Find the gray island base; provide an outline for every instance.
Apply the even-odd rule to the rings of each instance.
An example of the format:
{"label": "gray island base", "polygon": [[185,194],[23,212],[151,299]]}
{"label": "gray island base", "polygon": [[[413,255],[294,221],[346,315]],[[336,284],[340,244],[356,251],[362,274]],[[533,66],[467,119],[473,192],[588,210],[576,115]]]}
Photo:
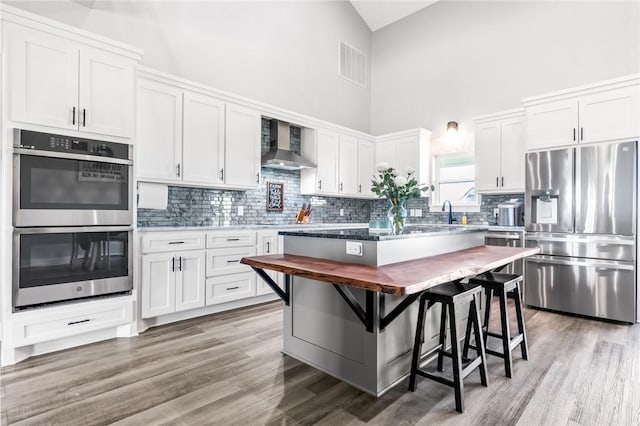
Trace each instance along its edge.
{"label": "gray island base", "polygon": [[[283,352],[375,396],[380,396],[408,376],[419,303],[412,304],[382,330],[378,318],[387,314],[406,297],[373,292],[373,332],[367,332],[363,324],[331,284],[293,276],[290,288],[290,304],[284,306]],[[386,234],[370,233],[367,229],[314,232],[281,232],[284,237],[284,253],[375,266],[379,266],[446,253],[484,245],[485,227],[422,226],[405,229],[406,235],[395,236]],[[428,313],[425,323],[425,353],[438,344],[440,307],[435,305]],[[361,306],[365,306],[365,289],[349,288]],[[361,256],[347,254],[347,243],[361,243]],[[462,324],[466,324],[468,309],[456,314]],[[460,332],[464,333],[465,328],[459,325]]]}

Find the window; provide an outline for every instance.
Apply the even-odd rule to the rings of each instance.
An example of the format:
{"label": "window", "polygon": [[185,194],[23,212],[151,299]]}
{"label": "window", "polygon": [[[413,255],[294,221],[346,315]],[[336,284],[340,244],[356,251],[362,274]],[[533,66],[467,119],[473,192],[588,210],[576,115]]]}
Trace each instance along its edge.
{"label": "window", "polygon": [[475,169],[473,153],[467,152],[463,153],[449,154],[438,155],[434,157],[434,181],[435,191],[433,195],[431,205],[440,205],[448,199],[454,207],[471,207],[470,211],[479,209],[478,198],[475,192]]}

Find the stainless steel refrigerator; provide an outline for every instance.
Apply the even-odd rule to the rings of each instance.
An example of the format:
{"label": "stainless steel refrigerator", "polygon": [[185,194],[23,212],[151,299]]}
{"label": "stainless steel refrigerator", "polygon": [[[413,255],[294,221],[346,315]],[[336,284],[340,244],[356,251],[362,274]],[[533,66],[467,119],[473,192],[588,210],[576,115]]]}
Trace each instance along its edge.
{"label": "stainless steel refrigerator", "polygon": [[526,231],[525,242],[528,247],[541,247],[541,253],[525,261],[525,303],[531,306],[631,323],[636,321],[636,270],[637,142],[631,142],[588,145],[575,148],[528,153],[526,159],[525,223]]}

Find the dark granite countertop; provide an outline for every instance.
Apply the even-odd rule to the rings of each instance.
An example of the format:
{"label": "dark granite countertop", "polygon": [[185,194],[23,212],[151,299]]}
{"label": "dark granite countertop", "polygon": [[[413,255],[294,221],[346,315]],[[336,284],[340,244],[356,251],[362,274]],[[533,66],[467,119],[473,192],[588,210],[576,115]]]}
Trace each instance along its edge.
{"label": "dark granite countertop", "polygon": [[285,236],[312,237],[317,238],[340,239],[368,241],[382,241],[413,238],[422,238],[432,236],[449,235],[456,234],[482,232],[486,232],[489,228],[488,226],[468,225],[416,225],[406,227],[401,235],[395,235],[388,231],[376,230],[372,230],[367,228],[351,229],[325,230],[292,230],[280,231],[279,234]]}

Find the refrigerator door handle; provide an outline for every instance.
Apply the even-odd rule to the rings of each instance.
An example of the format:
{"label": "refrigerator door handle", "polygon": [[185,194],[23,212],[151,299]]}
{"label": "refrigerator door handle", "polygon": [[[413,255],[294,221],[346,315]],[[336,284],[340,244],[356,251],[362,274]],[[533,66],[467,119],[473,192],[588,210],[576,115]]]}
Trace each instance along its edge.
{"label": "refrigerator door handle", "polygon": [[589,259],[579,260],[573,259],[571,260],[559,259],[547,256],[534,256],[526,258],[526,262],[531,262],[541,264],[552,264],[568,266],[573,266],[597,268],[602,269],[625,270],[634,270],[635,268],[634,264],[612,261],[605,261],[594,259]]}

